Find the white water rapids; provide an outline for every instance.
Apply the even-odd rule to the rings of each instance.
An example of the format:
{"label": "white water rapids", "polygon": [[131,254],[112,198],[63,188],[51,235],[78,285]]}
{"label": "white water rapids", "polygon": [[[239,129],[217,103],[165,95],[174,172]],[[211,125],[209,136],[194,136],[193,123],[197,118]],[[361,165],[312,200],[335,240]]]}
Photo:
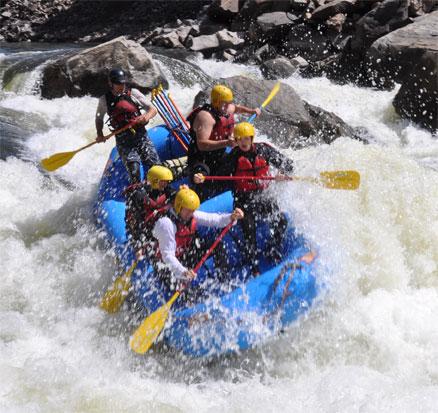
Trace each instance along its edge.
{"label": "white water rapids", "polygon": [[[0,412],[10,412],[348,412],[437,412],[438,406],[438,140],[429,133],[398,119],[390,105],[394,93],[336,85],[324,78],[308,79],[293,77],[287,80],[305,100],[336,113],[352,126],[366,126],[376,140],[367,146],[344,137],[331,145],[285,152],[296,161],[296,175],[314,175],[322,170],[355,169],[361,173],[361,188],[356,192],[328,190],[304,183],[278,184],[279,200],[295,219],[296,226],[319,250],[319,277],[327,287],[316,305],[285,333],[253,351],[208,361],[188,360],[177,354],[157,352],[138,358],[128,348],[127,312],[110,317],[97,307],[98,295],[107,287],[116,269],[112,252],[106,252],[95,229],[92,211],[95,192],[113,142],[93,146],[77,155],[66,166],[51,174],[42,172],[36,161],[57,152],[73,150],[94,140],[94,115],[97,99],[87,98],[44,100],[31,93],[36,75],[34,71],[24,74],[10,90],[0,92],[0,115],[8,121],[1,123],[0,198]],[[212,77],[242,73],[258,77],[258,71],[246,66],[200,60],[196,62]],[[185,88],[170,78],[172,95],[186,114],[199,87]],[[32,127],[8,150],[11,139],[4,126],[23,114]],[[0,66],[16,52],[0,51]]]}

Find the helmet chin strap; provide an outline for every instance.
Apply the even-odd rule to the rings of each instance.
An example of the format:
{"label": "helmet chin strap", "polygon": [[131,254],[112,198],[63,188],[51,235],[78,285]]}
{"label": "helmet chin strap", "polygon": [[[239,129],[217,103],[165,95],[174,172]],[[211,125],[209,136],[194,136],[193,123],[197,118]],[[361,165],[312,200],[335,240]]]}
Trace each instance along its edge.
{"label": "helmet chin strap", "polygon": [[125,93],[126,89],[126,85],[124,83],[123,87],[123,91],[119,93],[115,93],[114,86],[116,84],[111,82],[111,89],[114,96],[119,97],[123,95]]}

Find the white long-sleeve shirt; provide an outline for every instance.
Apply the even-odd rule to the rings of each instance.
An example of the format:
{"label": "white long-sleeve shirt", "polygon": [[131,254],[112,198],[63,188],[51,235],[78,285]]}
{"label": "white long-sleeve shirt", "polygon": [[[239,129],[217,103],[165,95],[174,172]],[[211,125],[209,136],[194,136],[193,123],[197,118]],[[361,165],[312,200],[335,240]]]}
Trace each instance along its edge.
{"label": "white long-sleeve shirt", "polygon": [[[143,109],[147,112],[150,108],[150,104],[145,96],[137,89],[133,88],[131,91],[131,98]],[[102,122],[107,112],[107,104],[105,94],[99,98],[96,114],[96,120],[101,120]]]}
{"label": "white long-sleeve shirt", "polygon": [[[175,279],[183,279],[185,278],[183,274],[188,270],[178,259],[175,254],[176,252],[176,241],[175,236],[177,228],[174,222],[168,217],[162,217],[155,224],[152,234],[158,241],[163,263],[171,270]],[[231,222],[231,214],[207,213],[198,210],[194,212],[194,217],[196,220],[198,226],[215,227],[223,228]],[[175,213],[172,209],[170,213]]]}

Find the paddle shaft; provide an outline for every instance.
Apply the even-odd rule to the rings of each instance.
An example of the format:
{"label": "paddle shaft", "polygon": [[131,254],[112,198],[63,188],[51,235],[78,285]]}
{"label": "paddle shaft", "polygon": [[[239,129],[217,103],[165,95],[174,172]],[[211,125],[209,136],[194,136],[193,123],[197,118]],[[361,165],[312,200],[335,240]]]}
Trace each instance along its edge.
{"label": "paddle shaft", "polygon": [[[274,180],[278,177],[272,176],[204,176],[205,181],[206,180],[217,181],[229,181],[248,180]],[[293,177],[287,176],[282,179],[286,180],[303,179],[298,177]]]}
{"label": "paddle shaft", "polygon": [[[187,288],[189,284],[186,284],[172,295],[168,302],[156,310],[144,320],[136,330],[130,340],[130,346],[132,350],[139,354],[144,354],[152,345],[160,334],[164,327],[171,307],[183,291]],[[193,272],[197,272],[231,227],[235,221],[231,221],[223,230],[195,267]]]}
{"label": "paddle shaft", "polygon": [[178,107],[175,103],[170,94],[166,94],[168,95],[165,95],[170,101],[176,110],[178,114],[182,120],[186,127],[188,132],[190,130],[190,126],[185,118],[180,111]]}
{"label": "paddle shaft", "polygon": [[[197,273],[204,263],[207,260],[214,250],[234,224],[234,219],[225,227],[223,229],[219,235],[201,259],[193,269],[194,272]],[[190,285],[190,283],[185,285],[173,295],[171,299],[166,304],[169,308],[180,294]]]}
{"label": "paddle shaft", "polygon": [[[105,141],[117,134],[121,133],[130,128],[134,126],[131,124],[129,124],[125,126],[124,127],[112,132],[104,137],[105,139]],[[73,152],[76,153],[77,153],[99,142],[95,141],[97,140],[94,141],[75,151]]]}
{"label": "paddle shaft", "polygon": [[156,107],[159,112],[160,115],[165,122],[168,127],[171,131],[174,136],[186,152],[188,151],[188,147],[178,135],[174,129],[174,128],[171,121],[173,119],[166,115],[165,109],[162,102],[158,99],[157,94],[154,98],[153,103]]}
{"label": "paddle shaft", "polygon": [[92,146],[93,145],[97,143],[97,141],[94,141],[80,148],[73,152],[76,153],[77,153],[87,148]]}
{"label": "paddle shaft", "polygon": [[204,180],[219,181],[231,181],[254,180],[298,181],[302,181],[320,184],[329,189],[337,189],[354,190],[358,188],[360,184],[360,175],[357,171],[349,170],[343,171],[333,171],[321,172],[319,178],[313,177],[285,176],[281,176],[281,178],[273,176],[204,176]]}
{"label": "paddle shaft", "polygon": [[[267,98],[265,100],[259,108],[261,110],[270,103],[270,102],[275,96],[278,92],[280,88],[280,84],[278,81],[274,87]],[[248,123],[252,123],[255,119],[257,115],[258,114],[253,114],[247,121]]]}
{"label": "paddle shaft", "polygon": [[213,243],[210,247],[209,249],[194,268],[194,272],[197,272],[204,263],[208,258],[219,243],[224,237],[229,230],[230,230],[234,223],[233,219],[226,227],[224,227],[220,234]]}

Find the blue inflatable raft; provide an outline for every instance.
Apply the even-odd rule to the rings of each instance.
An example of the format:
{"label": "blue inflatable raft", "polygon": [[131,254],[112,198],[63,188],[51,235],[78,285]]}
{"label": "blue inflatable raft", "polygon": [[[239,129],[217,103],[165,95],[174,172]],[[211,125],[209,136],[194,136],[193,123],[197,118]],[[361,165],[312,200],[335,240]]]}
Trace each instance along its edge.
{"label": "blue inflatable raft", "polygon": [[[289,224],[283,248],[283,261],[276,265],[261,257],[261,275],[253,278],[242,264],[236,240],[242,237],[239,225],[235,225],[223,240],[228,251],[232,270],[228,277],[229,283],[226,287],[206,282],[212,278],[213,260],[209,259],[200,270],[192,288],[200,284],[209,286],[197,303],[191,306],[179,299],[174,305],[161,339],[168,346],[191,356],[209,356],[247,349],[266,341],[295,320],[308,309],[317,294],[317,288],[314,273],[314,262],[311,257],[303,237],[296,234],[293,227]],[[127,242],[124,219],[125,205],[123,190],[128,184],[128,176],[115,147],[109,159],[99,186],[96,214],[98,226],[104,230],[123,266],[128,269],[134,259],[134,252]],[[172,294],[154,275],[152,268],[145,261],[137,267],[132,279],[134,301],[149,314],[168,301]],[[184,152],[165,126],[150,128],[149,134],[162,160],[184,156]],[[201,204],[201,210],[213,212],[230,212],[232,208],[232,197],[229,191]],[[263,245],[270,228],[261,225],[257,234],[259,245]],[[218,232],[210,230],[201,233],[213,241]]]}

